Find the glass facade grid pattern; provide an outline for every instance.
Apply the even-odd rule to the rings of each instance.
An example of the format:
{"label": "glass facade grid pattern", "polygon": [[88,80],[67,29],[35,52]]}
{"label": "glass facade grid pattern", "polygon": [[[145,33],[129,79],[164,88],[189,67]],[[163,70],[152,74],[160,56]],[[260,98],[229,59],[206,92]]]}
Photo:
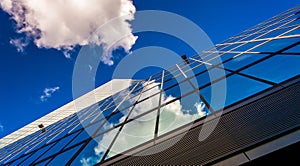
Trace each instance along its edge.
{"label": "glass facade grid pattern", "polygon": [[[53,165],[60,163],[74,165],[94,164],[108,160],[123,152],[145,143],[150,142],[183,126],[191,123],[217,111],[229,107],[266,89],[279,86],[284,82],[300,76],[300,33],[299,29],[300,11],[299,7],[295,7],[220,43],[216,45],[216,49],[212,48],[190,57],[187,64],[183,62],[160,72],[143,81],[135,81],[126,89],[119,92],[53,124],[46,127],[46,132],[38,131],[0,149],[0,165],[28,165],[32,164]],[[212,85],[220,83],[226,80],[228,85],[225,106],[217,102],[212,105],[211,90]],[[225,76],[210,80],[208,76],[208,71],[219,70],[224,72]],[[223,62],[219,63],[216,58],[221,58]],[[183,102],[185,99],[188,103]]]}

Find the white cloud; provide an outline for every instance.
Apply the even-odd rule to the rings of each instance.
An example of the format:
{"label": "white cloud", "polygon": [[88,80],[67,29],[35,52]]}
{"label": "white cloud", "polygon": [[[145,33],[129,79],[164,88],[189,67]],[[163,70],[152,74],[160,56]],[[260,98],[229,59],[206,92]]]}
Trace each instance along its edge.
{"label": "white cloud", "polygon": [[25,47],[29,44],[28,41],[25,40],[21,38],[17,38],[19,39],[12,39],[10,40],[10,44],[14,45],[17,49],[18,52],[23,52],[24,51],[24,47]]}
{"label": "white cloud", "polygon": [[48,100],[48,97],[49,99],[52,95],[54,93],[60,89],[60,87],[55,87],[51,88],[45,88],[43,92],[45,93],[41,96],[40,95],[40,100],[43,101],[43,102]]}
{"label": "white cloud", "polygon": [[[68,51],[72,50],[75,46],[79,45],[81,46],[91,44],[102,45],[104,49],[104,56],[101,58],[103,62],[111,65],[113,63],[111,60],[111,54],[113,50],[119,47],[123,47],[125,51],[129,51],[137,38],[132,33],[131,25],[127,22],[134,19],[134,14],[136,10],[131,0],[47,0],[2,0],[0,3],[0,7],[9,14],[10,14],[17,24],[17,32],[26,34],[26,37],[32,39],[37,46],[41,48],[53,48],[59,50],[63,50],[66,57],[69,57]],[[11,44],[15,44],[21,52],[22,48],[28,44],[28,40],[22,44],[12,39]],[[111,20],[118,17],[120,17],[112,23],[106,24]],[[105,27],[100,31],[95,31],[100,27]]]}
{"label": "white cloud", "polygon": [[[135,120],[125,125],[118,137],[111,150],[109,154],[111,156],[122,152],[138,145],[149,140],[153,139],[156,117],[156,111],[145,116]],[[204,109],[205,105],[195,99],[194,108],[197,112],[192,113],[193,111],[184,109],[180,99],[167,105],[161,109],[159,128],[159,135],[166,133],[206,115],[207,114]],[[117,128],[111,132],[104,134],[103,138],[98,142],[98,146],[94,148],[94,153],[99,156],[104,153],[111,142],[115,137]],[[160,97],[156,96],[151,98],[139,106],[134,108],[132,114],[132,118],[141,114],[158,105],[159,98]],[[158,92],[159,90],[159,86],[157,83],[155,87],[142,95],[141,99],[149,96]],[[91,161],[97,162],[100,158],[91,157],[81,159],[82,164],[90,163],[91,164],[96,164]],[[166,102],[170,101],[174,99],[174,97],[163,94],[162,98],[162,102]],[[122,117],[119,121],[123,121],[125,117]],[[112,127],[107,125],[106,127]]]}

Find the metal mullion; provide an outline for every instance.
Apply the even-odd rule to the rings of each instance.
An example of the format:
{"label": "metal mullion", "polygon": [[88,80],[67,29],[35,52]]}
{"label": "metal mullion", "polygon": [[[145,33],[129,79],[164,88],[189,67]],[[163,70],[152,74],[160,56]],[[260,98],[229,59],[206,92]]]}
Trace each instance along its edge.
{"label": "metal mullion", "polygon": [[48,143],[54,139],[58,136],[60,136],[58,135],[65,131],[65,129],[61,129],[65,126],[67,125],[65,124],[60,127],[62,128],[58,128],[61,130],[57,131],[59,130],[55,130],[58,132],[54,133],[55,135],[56,136],[52,136],[52,138],[45,143],[47,144]]}
{"label": "metal mullion", "polygon": [[[279,16],[283,17],[283,16],[288,14],[292,12],[291,11],[289,12],[284,12],[276,16],[272,17],[269,19],[261,23],[259,23],[259,24],[249,28],[249,29],[244,31],[244,32],[239,33],[238,35],[243,34],[245,32],[250,32],[260,28],[259,26],[263,25],[264,24],[266,25],[268,23],[275,20],[279,20],[278,19]],[[224,40],[226,41],[224,41],[220,43],[226,44],[228,43],[226,42],[231,40],[228,40],[233,38],[232,36],[231,38]]]}
{"label": "metal mullion", "polygon": [[154,86],[149,88],[148,85],[149,87],[152,83],[156,83],[155,82],[154,80],[151,80],[151,78],[148,79],[152,81],[147,81],[147,84],[146,85],[139,88],[132,92],[134,93],[131,94],[138,92],[138,93],[133,95],[133,96],[130,97],[130,99],[135,97],[139,95],[141,91],[147,87],[148,89],[146,90],[153,89],[151,88],[156,87]]}
{"label": "metal mullion", "polygon": [[[10,147],[5,149],[1,155],[0,161],[1,161],[10,157],[14,157],[16,153],[18,153],[23,150],[25,149],[23,147],[27,148],[25,147],[27,146],[24,146],[31,142],[31,140],[27,141],[29,140],[26,140],[25,143],[25,145],[24,145],[20,148],[17,147],[21,144],[18,142],[13,143]],[[10,153],[11,152],[13,153],[13,156],[11,156],[12,154],[9,154],[9,156],[4,156],[8,154],[6,153]]]}
{"label": "metal mullion", "polygon": [[161,107],[161,102],[163,89],[164,83],[164,71],[163,69],[162,76],[161,86],[160,88],[159,101],[157,113],[156,120],[154,135],[154,140],[156,140],[158,134],[159,126],[160,111]]}
{"label": "metal mullion", "polygon": [[[268,29],[266,33],[256,37],[257,38],[251,39],[254,40],[271,32],[272,32],[276,29],[283,27],[288,24],[296,20],[295,19],[291,20],[273,29],[269,30]],[[277,24],[282,21],[283,20],[279,21],[273,24],[258,31],[256,33],[263,31],[272,26]],[[242,42],[242,40],[245,39],[244,37],[243,39],[239,40],[232,43],[222,43],[225,44],[238,44]],[[250,39],[249,41],[251,41]]]}
{"label": "metal mullion", "polygon": [[123,98],[123,97],[118,91],[117,94],[114,94],[117,96],[113,97],[115,95],[111,95],[112,99],[112,100],[109,105],[107,105],[105,109],[104,110],[104,111],[109,109],[122,102],[122,99],[120,102],[116,103],[115,102],[115,101]]}
{"label": "metal mullion", "polygon": [[[283,49],[271,54],[270,55],[263,58],[257,61],[244,66],[244,67],[241,68],[235,71],[235,73],[239,73],[239,72],[252,66],[259,63],[276,55],[281,53],[282,52],[294,47],[298,45],[299,43],[300,45],[300,42],[297,42]],[[219,65],[227,62],[237,57],[233,57],[226,60],[223,62],[216,65],[214,66],[219,66]],[[198,88],[200,89],[204,88],[208,86],[209,86],[209,84],[205,84],[207,85],[204,85]],[[217,79],[216,82],[222,79],[221,78],[223,79],[223,77],[222,77],[219,79]],[[231,74],[226,75],[229,77],[229,76],[233,75],[233,73]],[[261,78],[260,80],[261,82],[265,82],[266,81],[261,81]],[[210,67],[212,68],[208,69],[209,70],[214,67]],[[272,85],[272,82],[269,82],[269,84],[271,83]],[[194,59],[197,61],[199,60]],[[195,78],[197,75],[196,73]],[[255,78],[257,79],[256,76]]]}
{"label": "metal mullion", "polygon": [[190,78],[186,76],[186,75],[181,69],[178,65],[176,65],[177,67],[181,72],[183,76],[187,79],[189,83],[192,87],[195,91],[196,90],[197,95],[199,96],[202,101],[210,111],[212,113],[214,113],[215,112],[208,102],[207,101],[200,93],[198,90],[195,89],[197,89],[193,83],[191,82]]}
{"label": "metal mullion", "polygon": [[278,86],[280,85],[273,82],[263,79],[255,77],[250,75],[237,72],[233,70],[222,67],[218,66],[220,65],[214,65],[209,63],[207,64],[213,67],[218,68],[222,70],[228,71],[228,72],[243,76],[248,78],[253,79],[257,81],[258,81],[274,86]]}
{"label": "metal mullion", "polygon": [[[44,161],[47,158],[47,160],[50,156],[50,158],[54,156],[58,156],[55,154],[62,152],[64,149],[65,148],[78,136],[81,132],[76,133],[75,131],[74,133],[70,134],[66,134],[66,135],[54,141],[56,142],[54,143],[53,144],[55,144],[48,149],[41,155],[35,160],[34,161],[33,163],[37,161],[37,159],[38,159],[48,152],[50,150],[57,144],[62,140],[74,134],[75,136],[64,146],[63,147],[60,151],[55,153],[51,155],[40,161]],[[41,146],[43,147],[39,148],[40,149],[35,152],[37,152],[41,149],[47,146]],[[25,160],[21,162],[27,161]],[[51,146],[52,143],[51,143],[50,143]]]}
{"label": "metal mullion", "polygon": [[[57,144],[58,144],[58,140],[56,143],[53,143],[52,147],[51,144],[49,145],[50,147],[44,152],[36,158],[33,160],[34,161],[30,163],[33,164],[36,162],[45,154]],[[22,162],[24,162],[23,160]],[[38,151],[37,150],[37,152],[38,152]]]}
{"label": "metal mullion", "polygon": [[[276,55],[276,54],[280,54],[284,51],[289,50],[289,49],[294,47],[298,45],[299,43],[300,45],[300,42],[298,42],[296,43],[291,45],[283,49],[278,51],[279,52],[273,53],[275,52],[266,53],[268,52],[260,52],[260,54],[272,54],[268,56],[261,59],[255,62],[248,65],[247,65],[238,70],[236,71],[240,71],[245,69],[249,67],[249,66],[251,66],[256,64],[256,62],[258,63],[273,56],[273,54]],[[237,57],[235,56],[233,57],[232,57],[226,60],[225,61],[218,64],[215,65],[217,66],[232,60],[233,59]],[[197,59],[193,59],[193,60],[198,61]],[[196,76],[198,75],[197,73]],[[247,53],[249,53],[248,51]],[[247,66],[248,66],[248,67],[245,67]]]}
{"label": "metal mullion", "polygon": [[[103,112],[107,110],[107,108],[114,102],[113,98],[112,100],[109,104],[105,106],[105,108],[98,113],[97,114],[89,123],[93,123],[100,115],[102,115]],[[111,96],[110,95],[110,97],[111,97]]]}
{"label": "metal mullion", "polygon": [[[33,164],[39,164],[48,160],[51,159],[52,162],[52,159],[50,158],[54,158],[60,154],[56,153],[54,154],[49,156],[39,161],[38,161],[35,163]],[[67,149],[63,151],[63,153],[67,151],[72,150],[72,149],[78,147],[76,146],[80,146],[80,144],[83,144],[83,140],[82,142],[70,147],[71,148],[67,148]],[[68,165],[70,165],[70,163],[65,164]],[[47,162],[46,164],[48,164]]]}
{"label": "metal mullion", "polygon": [[[90,108],[85,111],[84,112],[83,114],[79,115],[77,113],[78,118],[81,118],[85,116],[86,118],[86,115],[88,116],[91,115],[92,114],[103,106],[105,102],[102,102],[100,106],[99,105],[97,107],[96,103],[93,105],[94,106],[90,106],[93,108]],[[95,106],[96,104],[96,106],[94,109],[93,107]],[[99,103],[100,102],[97,102],[98,105]],[[86,114],[89,114],[90,115],[88,115]]]}
{"label": "metal mullion", "polygon": [[[160,92],[159,90],[158,92],[151,95],[147,97],[142,99],[142,100],[135,102],[135,105],[139,104],[153,97],[154,96],[158,95]],[[146,91],[145,90],[145,92],[146,92]]]}
{"label": "metal mullion", "polygon": [[[78,134],[73,133],[69,135],[64,137],[64,138],[60,139],[60,141],[63,139],[74,134],[75,136],[65,144],[61,150],[47,157],[47,158],[52,157],[52,159],[48,160],[50,161],[46,163],[49,164],[54,158],[63,153],[69,150],[65,150],[65,149],[71,142],[77,138],[77,136],[81,134],[81,132],[76,133]],[[49,151],[48,149],[47,151]],[[44,161],[46,161],[45,159]],[[58,144],[58,141],[57,142]]]}
{"label": "metal mullion", "polygon": [[[34,142],[34,141],[38,142],[36,141],[40,141],[37,145],[33,146],[35,147],[40,143],[42,143],[40,142],[44,140],[41,140],[47,136],[42,133],[41,133],[39,134],[38,134],[31,140],[21,147],[22,148],[26,146],[32,145]],[[33,147],[30,148],[30,149],[25,152],[25,153],[29,153],[27,152],[30,151]],[[40,139],[41,134],[42,136]]]}
{"label": "metal mullion", "polygon": [[[300,42],[296,42],[298,43],[295,43],[275,53],[273,53],[273,54],[263,58],[257,61],[245,66],[235,72],[239,72],[254,65],[263,61],[278,54],[280,54],[280,52],[282,52],[291,48],[299,44],[300,44]],[[215,80],[210,83],[208,83],[198,88],[198,90],[200,90],[209,86],[210,85],[215,83],[223,79],[231,76],[235,74],[232,73],[231,73],[227,74],[227,75]]]}
{"label": "metal mullion", "polygon": [[92,112],[87,115],[83,115],[85,116],[84,119],[82,115],[82,117],[78,117],[81,119],[83,119],[79,121],[84,121],[97,114],[96,112],[101,108],[103,108],[101,107],[105,104],[103,103],[102,105],[95,108]]}
{"label": "metal mullion", "polygon": [[[30,143],[30,145],[33,145],[33,143],[36,144],[24,153],[29,153],[29,152],[43,141],[46,139],[46,135],[45,135],[40,138],[39,139],[40,134],[39,136],[35,137],[35,139],[33,139]],[[26,146],[25,144],[24,146]]]}
{"label": "metal mullion", "polygon": [[[150,88],[145,90],[144,88],[143,92],[151,91],[149,90],[151,90],[155,88],[156,88],[157,85],[154,85],[154,86]],[[148,98],[153,96],[154,95],[158,94],[160,92],[156,92],[158,93],[152,94],[149,96],[145,98],[140,101],[137,102],[139,102],[143,101]],[[137,96],[136,94],[135,98]],[[132,99],[131,97],[130,99]],[[158,83],[158,85],[159,85],[159,84]]]}
{"label": "metal mullion", "polygon": [[[288,36],[284,37],[281,38],[281,36],[287,33],[288,33],[294,29],[291,30],[287,32],[282,34],[282,35],[275,37],[271,38],[267,38],[265,39],[266,41],[256,45],[256,46],[253,47],[243,52],[248,52],[255,49],[256,48],[257,48],[274,40],[280,39],[291,38],[293,38]],[[241,53],[235,56],[233,57],[235,58],[243,54]]]}
{"label": "metal mullion", "polygon": [[[188,59],[190,62],[190,64],[189,65],[185,65],[182,69],[184,72],[189,71],[196,68],[201,66],[203,64],[200,64],[196,61],[192,61],[190,60],[195,58],[190,57],[192,58],[188,58]],[[196,65],[194,67],[190,67],[193,65]]]}
{"label": "metal mullion", "polygon": [[[259,63],[269,58],[281,53],[282,52],[287,50],[293,47],[298,45],[299,43],[300,45],[300,42],[296,42],[296,43],[290,45],[283,49],[273,53],[274,54],[272,54],[257,61],[247,65],[243,67],[236,71],[237,72],[239,72],[254,65]],[[237,57],[232,57],[235,58]]]}
{"label": "metal mullion", "polygon": [[[169,86],[163,90],[166,91],[167,91],[173,88],[174,88],[174,87],[179,85],[180,87],[180,83],[181,84],[187,81],[185,78],[184,80],[183,80],[179,82],[174,84],[174,85]],[[175,79],[174,77],[173,79]],[[158,94],[158,93],[157,92],[157,94]]]}
{"label": "metal mullion", "polygon": [[32,156],[35,152],[38,152],[36,151],[34,152],[32,152],[32,153],[21,156],[18,158],[11,161],[7,163],[6,164],[10,165],[19,160],[20,158],[21,160],[24,156],[24,159],[19,162],[18,165],[22,164],[22,163]]}
{"label": "metal mullion", "polygon": [[9,155],[1,159],[2,162],[3,160],[3,163],[11,162],[9,161],[15,158],[14,157],[18,155],[26,149],[26,148],[28,148],[23,146],[22,148],[18,149],[14,152],[12,153],[14,154],[9,154]]}
{"label": "metal mullion", "polygon": [[[141,85],[141,82],[140,82],[136,84],[131,91],[127,94],[125,98],[123,98],[121,102],[118,103],[118,104],[111,113],[108,117],[110,117],[119,107],[129,96],[135,89],[140,83]],[[107,108],[108,106],[102,111],[101,110],[101,114],[99,114],[90,122],[94,122],[95,120],[96,119],[104,112],[108,110],[109,108],[113,108],[111,107]],[[108,105],[111,105],[114,101],[113,99],[112,102]]]}
{"label": "metal mullion", "polygon": [[291,29],[300,25],[298,24],[294,25],[290,25],[281,27],[280,29]]}
{"label": "metal mullion", "polygon": [[286,55],[299,56],[300,54],[300,53],[290,52],[286,52],[284,53],[280,53],[280,55]]}
{"label": "metal mullion", "polygon": [[[72,157],[67,163],[67,165],[70,165],[74,160],[82,151],[93,138],[97,133],[105,124],[107,121],[108,120],[104,120],[104,122],[94,131],[93,135],[86,140],[86,141],[80,148]],[[124,97],[123,103],[127,97],[132,93],[139,84],[141,84],[141,82],[139,81],[128,94],[125,98]],[[114,113],[116,109],[121,105],[119,104],[112,113]],[[111,114],[106,118],[110,118],[112,114]]]}
{"label": "metal mullion", "polygon": [[[119,124],[120,126],[119,130],[110,144],[103,156],[100,162],[103,162],[110,151],[115,142],[122,130],[125,125],[126,124],[130,122],[127,122],[136,104],[137,103],[135,103],[129,112],[125,119],[123,123]],[[141,91],[139,96],[137,100],[138,101],[144,92],[145,91]],[[146,87],[148,85],[147,83]]]}
{"label": "metal mullion", "polygon": [[[271,40],[281,39],[294,38],[300,37],[300,35],[299,34],[287,36],[282,36],[283,35],[287,33],[291,32],[291,30],[288,31],[290,32],[285,32],[285,33],[280,35],[280,36],[272,37],[258,39],[254,38],[256,39],[252,39],[247,41],[243,41],[235,43],[236,44],[242,44],[238,46],[241,46],[239,47],[244,46],[245,44],[257,42],[261,42]],[[238,47],[236,47],[232,49],[227,51],[222,51],[224,52],[228,52],[232,51],[237,48],[240,48]],[[212,54],[222,52],[220,51],[214,51]],[[300,25],[298,25],[298,26],[294,28],[293,28],[292,32],[293,30],[297,29],[297,27],[299,27]],[[203,51],[206,52],[208,51]]]}
{"label": "metal mullion", "polygon": [[[157,86],[152,83],[157,83],[153,80],[149,81],[146,82],[150,82],[148,83],[144,86],[138,89],[139,90],[146,90],[144,92],[152,89],[156,87]],[[131,99],[134,97],[138,96],[140,92],[139,93],[135,95],[130,98]],[[146,89],[147,86],[148,89]],[[149,86],[152,85],[154,86]],[[138,90],[134,91],[135,92]]]}
{"label": "metal mullion", "polygon": [[[79,125],[81,125],[81,122],[80,121],[78,121],[78,124],[74,125],[72,129],[68,131],[68,134],[69,134],[74,131],[74,132],[77,132],[78,130],[80,130],[79,128],[78,130],[75,130]],[[75,130],[75,131],[74,130]]]}

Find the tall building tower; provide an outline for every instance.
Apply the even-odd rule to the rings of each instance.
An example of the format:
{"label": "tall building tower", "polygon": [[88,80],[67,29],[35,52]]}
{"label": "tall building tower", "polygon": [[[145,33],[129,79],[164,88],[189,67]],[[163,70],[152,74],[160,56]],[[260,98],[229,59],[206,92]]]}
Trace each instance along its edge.
{"label": "tall building tower", "polygon": [[[187,58],[181,63],[160,72],[145,80],[114,80],[104,85],[9,135],[0,140],[0,164],[5,165],[134,165],[231,165],[248,165],[283,159],[287,162],[298,160],[300,145],[300,24],[300,7],[298,6],[278,15],[223,42],[216,45],[217,50],[213,49],[204,51],[198,55]],[[212,94],[213,86],[225,83],[226,90],[224,102]],[[219,71],[225,74],[210,76],[214,71]],[[215,61],[220,57],[223,62]]]}

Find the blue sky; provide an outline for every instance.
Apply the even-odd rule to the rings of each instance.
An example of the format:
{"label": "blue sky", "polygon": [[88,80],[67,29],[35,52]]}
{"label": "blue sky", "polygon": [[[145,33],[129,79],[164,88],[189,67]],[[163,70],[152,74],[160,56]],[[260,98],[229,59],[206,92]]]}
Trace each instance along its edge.
{"label": "blue sky", "polygon": [[[14,131],[65,104],[72,100],[72,76],[74,64],[80,47],[76,47],[71,54],[71,58],[66,58],[60,50],[39,48],[32,43],[25,47],[23,52],[18,52],[16,47],[10,44],[10,40],[24,36],[25,35],[16,33],[16,24],[6,12],[0,9],[0,61],[1,71],[0,134],[0,138]],[[208,35],[215,44],[219,43],[230,37],[294,6],[300,4],[300,0],[291,0],[287,1],[277,0],[253,0],[249,1],[227,0],[192,0],[188,1],[180,0],[134,0],[133,2],[137,11],[144,10],[162,10],[176,13],[191,20],[201,27]],[[194,53],[186,50],[185,47],[180,48],[175,46],[181,43],[170,36],[161,37],[161,34],[143,33],[145,34],[138,34],[139,37],[132,49],[133,50],[150,45],[156,45],[168,48],[179,54],[186,54],[189,56]],[[96,86],[103,84],[111,79],[113,70],[116,65],[110,66],[101,63],[101,70],[97,71]],[[113,59],[116,64],[126,55],[120,51],[116,51]],[[147,77],[150,72],[137,74],[137,78]]]}

